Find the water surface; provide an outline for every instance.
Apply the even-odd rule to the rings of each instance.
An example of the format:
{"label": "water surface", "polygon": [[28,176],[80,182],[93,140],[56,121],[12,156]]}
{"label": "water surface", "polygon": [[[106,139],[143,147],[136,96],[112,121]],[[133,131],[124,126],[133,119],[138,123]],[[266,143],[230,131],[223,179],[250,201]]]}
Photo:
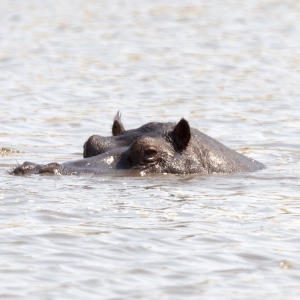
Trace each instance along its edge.
{"label": "water surface", "polygon": [[[257,0],[253,1],[118,1],[7,1],[1,2],[0,21],[0,114],[1,122],[0,201],[1,271],[0,298],[7,299],[100,299],[268,299],[299,299],[299,235],[300,213],[299,182],[300,152],[299,89],[300,3],[296,1]],[[267,170],[246,174],[191,176],[160,175],[140,177],[86,176],[10,176],[7,171],[17,164],[27,160],[41,163],[81,159],[83,142],[92,134],[110,135],[113,117],[120,108],[122,110],[125,128],[137,128],[149,121],[178,121],[184,116],[191,125],[238,151],[266,164]]]}

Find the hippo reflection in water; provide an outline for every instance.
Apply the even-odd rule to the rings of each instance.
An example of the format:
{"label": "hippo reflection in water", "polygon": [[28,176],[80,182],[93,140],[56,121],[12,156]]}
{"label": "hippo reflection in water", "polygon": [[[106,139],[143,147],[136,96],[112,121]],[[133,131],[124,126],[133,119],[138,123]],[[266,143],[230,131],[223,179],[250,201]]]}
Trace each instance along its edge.
{"label": "hippo reflection in water", "polygon": [[25,162],[14,169],[12,173],[17,175],[24,174],[50,173],[55,174],[133,174],[137,173],[142,175],[154,173],[181,174],[200,174],[246,172],[251,172],[263,169],[266,167],[261,163],[245,156],[225,146],[214,139],[195,129],[190,127],[188,122],[182,118],[177,124],[169,122],[165,123],[151,122],[136,129],[125,130],[121,121],[121,117],[118,112],[113,122],[112,137],[103,137],[96,135],[91,136],[84,145],[83,159],[60,164],[56,163],[41,165],[29,162]]}

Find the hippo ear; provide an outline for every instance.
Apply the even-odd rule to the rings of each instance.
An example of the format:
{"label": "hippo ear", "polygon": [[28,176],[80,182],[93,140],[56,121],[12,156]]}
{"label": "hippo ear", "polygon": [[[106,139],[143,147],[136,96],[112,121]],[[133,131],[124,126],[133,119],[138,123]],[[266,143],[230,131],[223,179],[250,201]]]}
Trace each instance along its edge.
{"label": "hippo ear", "polygon": [[175,127],[172,133],[173,141],[179,151],[186,149],[187,146],[190,140],[191,136],[190,126],[186,120],[182,118],[179,122]]}
{"label": "hippo ear", "polygon": [[122,123],[121,119],[121,115],[120,111],[118,111],[114,119],[113,125],[112,128],[112,132],[113,136],[117,136],[125,132],[125,129]]}

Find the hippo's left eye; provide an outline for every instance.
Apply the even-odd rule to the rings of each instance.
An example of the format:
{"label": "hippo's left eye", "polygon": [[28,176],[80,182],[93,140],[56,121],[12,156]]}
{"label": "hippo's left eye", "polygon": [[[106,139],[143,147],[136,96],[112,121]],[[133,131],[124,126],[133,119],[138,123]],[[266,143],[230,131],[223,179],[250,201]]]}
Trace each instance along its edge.
{"label": "hippo's left eye", "polygon": [[146,148],[148,149],[144,149],[144,153],[143,160],[147,162],[151,162],[155,161],[157,156],[157,152],[156,149],[152,148]]}

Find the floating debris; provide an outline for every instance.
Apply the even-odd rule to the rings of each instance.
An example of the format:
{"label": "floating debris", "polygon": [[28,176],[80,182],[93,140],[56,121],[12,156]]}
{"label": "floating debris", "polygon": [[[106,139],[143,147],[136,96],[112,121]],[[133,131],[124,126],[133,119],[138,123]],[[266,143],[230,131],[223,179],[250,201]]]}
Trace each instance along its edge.
{"label": "floating debris", "polygon": [[279,265],[282,269],[289,269],[293,267],[293,263],[289,261],[285,260],[284,260],[280,262]]}
{"label": "floating debris", "polygon": [[17,153],[22,153],[22,151],[17,150],[9,148],[1,147],[0,148],[0,152],[1,156],[9,155]]}

